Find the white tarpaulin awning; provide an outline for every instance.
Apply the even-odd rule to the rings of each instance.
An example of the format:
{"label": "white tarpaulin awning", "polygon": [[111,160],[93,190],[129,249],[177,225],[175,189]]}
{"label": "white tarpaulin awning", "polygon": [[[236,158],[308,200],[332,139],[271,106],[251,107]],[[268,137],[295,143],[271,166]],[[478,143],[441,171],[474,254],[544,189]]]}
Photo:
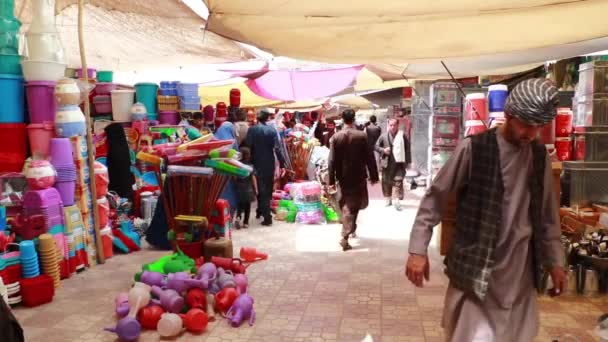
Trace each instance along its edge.
{"label": "white tarpaulin awning", "polygon": [[[235,42],[204,30],[205,21],[181,0],[86,0],[84,16],[84,34],[88,66],[95,68],[126,72],[139,72],[160,69],[195,66],[203,64],[245,60],[253,56]],[[80,66],[77,17],[77,0],[56,0],[56,25],[64,48],[68,66],[75,67]],[[25,31],[31,21],[32,13],[32,0],[15,0],[15,14],[22,22]]]}
{"label": "white tarpaulin awning", "polygon": [[446,77],[438,60],[442,59],[460,76],[521,71],[549,60],[571,57],[608,49],[608,27],[604,18],[608,10],[608,0],[465,0],[461,1],[445,0],[424,1],[416,0],[385,0],[380,3],[364,0],[259,0],[253,6],[250,0],[205,0],[210,13],[207,28],[220,35],[245,43],[251,44],[275,54],[301,59],[338,63],[392,64],[409,65],[408,77]]}

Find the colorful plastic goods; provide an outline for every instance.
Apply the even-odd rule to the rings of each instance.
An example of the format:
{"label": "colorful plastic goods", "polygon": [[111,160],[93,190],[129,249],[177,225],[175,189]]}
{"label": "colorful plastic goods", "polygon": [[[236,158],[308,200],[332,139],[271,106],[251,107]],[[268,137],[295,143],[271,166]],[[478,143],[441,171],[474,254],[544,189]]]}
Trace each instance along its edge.
{"label": "colorful plastic goods", "polygon": [[557,113],[555,120],[555,133],[556,137],[568,137],[572,134],[573,128],[573,114],[571,110],[566,108],[558,108]]}
{"label": "colorful plastic goods", "polygon": [[241,99],[241,93],[239,89],[237,88],[235,88],[230,90],[230,98],[229,102],[231,106],[238,107],[240,107]]}
{"label": "colorful plastic goods", "polygon": [[238,296],[237,289],[228,287],[223,289],[215,295],[215,303],[216,309],[220,312],[224,313],[229,310]]}
{"label": "colorful plastic goods", "polygon": [[199,96],[198,90],[199,86],[197,83],[178,83],[177,86],[177,95],[181,97],[195,97]]}
{"label": "colorful plastic goods", "polygon": [[223,268],[225,270],[231,270],[234,274],[241,273],[246,273],[246,266],[243,264],[241,259],[235,258],[227,258],[223,257],[213,256],[210,261],[219,268]]}
{"label": "colorful plastic goods", "polygon": [[113,255],[113,237],[111,227],[106,227],[102,229],[101,228],[100,233],[102,241],[104,256],[107,260],[107,258],[111,258]]}
{"label": "colorful plastic goods", "polygon": [[156,96],[158,92],[158,84],[154,83],[135,83],[135,89],[137,101],[143,103],[146,107],[148,113],[156,113]]}
{"label": "colorful plastic goods", "polygon": [[162,163],[162,158],[152,154],[141,151],[137,153],[136,158],[149,164],[156,166],[160,166]]}
{"label": "colorful plastic goods", "polygon": [[[87,68],[87,75],[89,79],[95,79],[97,74],[97,70],[94,68]],[[75,74],[76,78],[84,78],[84,76],[82,68],[76,68],[75,70]]]}
{"label": "colorful plastic goods", "polygon": [[19,281],[20,289],[20,294],[22,298],[22,304],[28,307],[33,307],[52,302],[55,288],[53,278],[47,275],[41,275],[36,277],[27,279],[23,279]]}
{"label": "colorful plastic goods", "polygon": [[98,82],[104,82],[109,83],[113,82],[113,71],[103,70],[99,70],[101,71],[97,71],[97,78]]}
{"label": "colorful plastic goods", "polygon": [[236,285],[236,288],[239,294],[243,294],[247,292],[248,283],[248,279],[246,275],[244,274],[235,274],[234,277],[234,281]]}
{"label": "colorful plastic goods", "polygon": [[148,271],[144,271],[139,275],[139,279],[138,280],[136,276],[136,281],[139,281],[146,284],[150,286],[160,286],[158,287],[164,286],[165,282],[165,278],[164,274],[157,272]]}
{"label": "colorful plastic goods", "polygon": [[180,96],[179,100],[180,110],[185,111],[200,111],[201,102],[201,98],[197,96],[188,97],[184,97]]}
{"label": "colorful plastic goods", "polygon": [[129,298],[129,294],[127,293],[119,293],[115,298],[115,312],[118,317],[125,317],[129,312],[129,304],[128,300]]}
{"label": "colorful plastic goods", "polygon": [[60,193],[62,201],[65,206],[70,206],[74,204],[75,199],[76,181],[58,181],[54,184],[54,188]]}
{"label": "colorful plastic goods", "polygon": [[466,96],[465,105],[465,136],[473,135],[481,133],[486,130],[487,115],[486,98],[484,93],[473,93]]}
{"label": "colorful plastic goods", "polygon": [[95,93],[98,95],[110,95],[112,91],[117,89],[118,85],[114,83],[104,82],[100,82],[95,85]]}
{"label": "colorful plastic goods", "polygon": [[96,161],[94,165],[96,190],[97,196],[102,197],[106,195],[108,190],[109,180],[108,170],[106,166]]}
{"label": "colorful plastic goods", "polygon": [[239,153],[235,150],[233,149],[223,150],[217,149],[213,150],[209,152],[209,157],[213,159],[223,158],[235,158],[239,157]]}
{"label": "colorful plastic goods", "polygon": [[63,165],[73,165],[74,161],[71,142],[68,138],[53,138],[50,142],[49,153],[50,151],[50,161],[54,166]]}
{"label": "colorful plastic goods", "polygon": [[214,281],[218,274],[218,270],[215,264],[211,262],[207,262],[202,265],[198,270],[197,274],[197,278],[207,284],[204,288],[208,288],[208,286],[210,282]]}
{"label": "colorful plastic goods", "polygon": [[75,80],[69,79],[62,79],[56,82],[55,93],[56,101],[59,106],[74,105],[78,105],[81,101],[81,92]]}
{"label": "colorful plastic goods", "polygon": [[556,138],[555,143],[556,155],[559,161],[568,161],[572,160],[572,139],[570,138]]}
{"label": "colorful plastic goods", "polygon": [[131,90],[114,90],[111,92],[112,110],[113,118],[115,121],[124,122],[130,121],[130,111],[131,107],[134,103],[134,99],[135,91]]}
{"label": "colorful plastic goods", "polygon": [[253,308],[254,300],[250,295],[246,294],[241,294],[234,302],[226,314],[226,316],[233,327],[239,327],[243,321],[249,318],[249,325],[252,326],[255,321],[255,312]]}
{"label": "colorful plastic goods", "polygon": [[60,107],[57,112],[55,119],[55,124],[56,132],[57,136],[62,137],[68,138],[74,136],[84,136],[86,133],[86,127],[85,118],[83,113],[79,106],[68,106]]}
{"label": "colorful plastic goods", "polygon": [[488,96],[488,106],[490,112],[503,112],[506,99],[508,95],[508,86],[499,84],[497,85],[493,85],[489,87]]}
{"label": "colorful plastic goods", "polygon": [[181,331],[183,327],[183,323],[181,318],[179,315],[172,313],[164,313],[161,317],[157,325],[157,331],[161,337],[173,337],[178,335]]}
{"label": "colorful plastic goods", "polygon": [[31,124],[27,126],[27,132],[29,140],[32,155],[36,158],[44,159],[48,158],[49,153],[50,141],[55,135],[55,128],[53,122],[46,122],[44,123],[37,123]]}
{"label": "colorful plastic goods", "polygon": [[55,88],[56,84],[55,82],[43,81],[26,82],[26,91],[30,122],[35,123],[52,122],[55,120],[56,108]]}
{"label": "colorful plastic goods", "polygon": [[173,125],[177,125],[179,122],[180,117],[179,112],[175,111],[160,111],[159,114],[159,122],[160,124]]}
{"label": "colorful plastic goods", "polygon": [[[13,54],[0,54],[0,73],[5,74],[22,75],[22,69],[20,61],[21,61],[21,57],[16,52]],[[14,39],[17,40],[19,39]]]}
{"label": "colorful plastic goods", "polygon": [[188,290],[187,294],[185,298],[186,302],[186,305],[190,308],[196,308],[204,310],[206,309],[207,305],[205,292],[201,289],[197,288],[193,288],[189,290]]}
{"label": "colorful plastic goods", "polygon": [[255,248],[249,247],[242,247],[240,250],[240,257],[246,262],[252,262],[262,260],[266,260],[269,256],[265,253],[257,251]]}
{"label": "colorful plastic goods", "polygon": [[49,162],[45,160],[35,160],[30,162],[25,175],[30,190],[41,190],[46,189],[52,187],[55,182],[56,174],[55,170]]}
{"label": "colorful plastic goods", "polygon": [[189,273],[183,272],[179,272],[175,273],[170,273],[167,277],[165,288],[174,290],[178,293],[184,293],[190,289],[195,287],[200,288],[206,288],[204,283],[197,279],[192,279]]}
{"label": "colorful plastic goods", "polygon": [[208,324],[208,317],[206,313],[202,309],[196,308],[192,308],[184,315],[180,315],[183,321],[183,323],[187,331],[191,332],[196,334],[201,333],[205,330]]}
{"label": "colorful plastic goods", "polygon": [[29,59],[31,60],[24,60],[20,63],[22,64],[23,76],[26,81],[35,81],[40,80],[53,81],[55,82],[62,78],[65,74],[66,64],[61,62],[47,61],[35,60]]}
{"label": "colorful plastic goods", "polygon": [[246,177],[250,174],[245,170],[239,168],[235,166],[219,160],[208,159],[204,161],[206,166],[227,174],[240,177]]}
{"label": "colorful plastic goods", "polygon": [[139,310],[137,315],[137,319],[141,325],[145,329],[152,330],[156,330],[158,323],[165,312],[161,306],[157,305],[149,305]]}
{"label": "colorful plastic goods", "polygon": [[135,317],[126,316],[118,321],[116,327],[112,328],[105,328],[104,330],[115,333],[119,340],[126,341],[134,341],[138,339],[141,333],[141,325]]}
{"label": "colorful plastic goods", "polygon": [[110,95],[98,95],[93,97],[93,101],[92,101],[95,107],[95,113],[101,115],[107,114],[111,114],[112,112],[111,98]]}
{"label": "colorful plastic goods", "polygon": [[234,279],[234,274],[233,276],[232,271],[225,271],[224,269],[220,268],[218,270],[218,276],[216,280],[217,284],[218,285],[220,289],[231,288],[236,288],[236,283]]}
{"label": "colorful plastic goods", "polygon": [[0,106],[0,123],[20,123],[24,122],[24,92],[25,92],[23,79],[20,75],[0,74],[0,94],[2,94],[3,100],[2,106]]}

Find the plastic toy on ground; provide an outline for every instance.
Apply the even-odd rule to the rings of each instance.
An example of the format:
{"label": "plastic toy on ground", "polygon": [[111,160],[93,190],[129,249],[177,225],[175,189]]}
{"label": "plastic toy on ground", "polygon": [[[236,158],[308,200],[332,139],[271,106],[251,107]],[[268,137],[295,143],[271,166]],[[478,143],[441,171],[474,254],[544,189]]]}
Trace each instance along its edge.
{"label": "plastic toy on ground", "polygon": [[198,269],[197,276],[197,278],[206,284],[204,288],[208,288],[210,282],[214,281],[217,276],[218,272],[216,265],[213,263],[209,262],[204,264]]}
{"label": "plastic toy on ground", "polygon": [[187,294],[185,298],[186,304],[189,308],[196,308],[200,309],[205,310],[207,306],[207,302],[206,293],[201,289],[195,288],[191,288],[193,289],[188,290]]}
{"label": "plastic toy on ground", "polygon": [[155,330],[161,318],[165,311],[161,306],[157,305],[149,305],[141,309],[140,309],[137,315],[137,319],[141,325],[144,329]]}
{"label": "plastic toy on ground", "polygon": [[236,288],[236,284],[234,280],[234,277],[231,271],[225,271],[224,269],[220,268],[218,270],[217,284],[220,289],[229,288]]}
{"label": "plastic toy on ground", "polygon": [[143,271],[149,271],[158,272],[166,275],[170,273],[185,272],[189,272],[196,273],[195,261],[184,254],[179,250],[173,254],[164,256],[152,263],[144,265],[142,268]]}
{"label": "plastic toy on ground", "polygon": [[241,325],[242,321],[248,318],[250,327],[255,321],[255,312],[253,308],[254,300],[250,295],[246,294],[241,294],[234,302],[233,304],[226,314],[226,316],[233,327],[237,327]]}
{"label": "plastic toy on ground", "polygon": [[212,293],[207,293],[206,296],[206,312],[208,316],[208,320],[211,321],[215,321],[215,297]]}
{"label": "plastic toy on ground", "polygon": [[162,273],[149,271],[145,271],[140,274],[139,279],[135,279],[137,280],[148,285],[153,286],[163,286],[165,282],[165,277]]}
{"label": "plastic toy on ground", "polygon": [[180,316],[187,331],[191,332],[196,334],[201,333],[205,330],[208,324],[208,319],[207,314],[203,310],[196,308],[191,308],[185,315],[181,314]]}
{"label": "plastic toy on ground", "polygon": [[240,257],[246,262],[252,262],[262,260],[266,260],[269,256],[265,253],[263,253],[258,251],[254,248],[250,247],[242,247],[240,250]]}
{"label": "plastic toy on ground", "polygon": [[215,305],[219,312],[226,312],[231,307],[238,296],[238,291],[234,288],[225,288],[215,295]]}
{"label": "plastic toy on ground", "polygon": [[163,290],[157,286],[152,286],[152,293],[160,299],[158,300],[153,300],[154,303],[160,305],[167,311],[173,313],[180,313],[184,307],[184,300],[177,291],[171,289]]}
{"label": "plastic toy on ground", "polygon": [[116,308],[115,311],[117,316],[122,318],[122,317],[126,316],[129,312],[128,293],[121,293],[116,296],[115,301]]}
{"label": "plastic toy on ground", "polygon": [[170,273],[167,278],[165,288],[172,289],[181,294],[186,292],[191,288],[202,288],[206,289],[207,283],[197,279],[192,279],[189,273],[183,272],[179,272],[175,273]]}
{"label": "plastic toy on ground", "polygon": [[181,318],[179,315],[172,313],[164,313],[161,317],[157,325],[157,330],[161,337],[174,337],[178,335],[181,331],[183,327],[183,323]]}
{"label": "plastic toy on ground", "polygon": [[139,310],[150,302],[150,287],[142,283],[136,283],[133,288],[129,291],[128,298],[128,302],[130,309],[128,315],[118,321],[116,327],[112,328],[107,328],[104,330],[116,333],[119,339],[126,341],[133,341],[137,339],[141,332],[141,324],[136,320],[136,315]]}
{"label": "plastic toy on ground", "polygon": [[241,273],[245,273],[247,267],[243,264],[241,259],[235,258],[229,258],[219,257],[213,256],[210,261],[218,267],[220,267],[226,270],[229,270],[236,274]]}
{"label": "plastic toy on ground", "polygon": [[236,286],[236,288],[239,294],[243,294],[247,292],[248,283],[248,279],[246,275],[244,274],[236,274],[235,276],[234,274],[234,279]]}

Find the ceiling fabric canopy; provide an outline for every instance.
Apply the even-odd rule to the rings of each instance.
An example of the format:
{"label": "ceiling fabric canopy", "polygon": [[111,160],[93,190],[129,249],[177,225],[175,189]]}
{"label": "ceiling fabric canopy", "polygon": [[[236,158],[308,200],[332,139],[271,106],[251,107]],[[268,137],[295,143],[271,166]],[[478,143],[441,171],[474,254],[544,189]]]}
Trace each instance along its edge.
{"label": "ceiling fabric canopy", "polygon": [[241,94],[241,107],[265,107],[279,104],[282,102],[264,98],[257,95],[250,90],[245,83],[241,82],[217,86],[199,86],[199,95],[201,98],[202,105],[211,105],[215,106],[218,102],[230,103],[230,90],[235,88],[240,90]]}
{"label": "ceiling fabric canopy", "polygon": [[250,0],[205,0],[210,13],[207,28],[220,35],[245,43],[251,44],[275,54],[301,59],[333,63],[410,64],[409,77],[445,77],[438,62],[441,58],[461,71],[458,77],[483,74],[492,74],[502,69],[508,72],[524,70],[544,61],[590,53],[608,49],[608,26],[605,22],[605,15],[608,11],[608,0],[468,0],[464,1],[442,0],[427,1],[415,0],[384,0],[380,6],[377,2],[365,0],[260,0],[253,7]]}
{"label": "ceiling fabric canopy", "polygon": [[[84,18],[84,38],[88,65],[94,68],[128,72],[150,70],[172,66],[176,67],[244,60],[253,57],[234,42],[211,32],[203,30],[205,21],[181,0],[88,0],[85,5]],[[56,0],[56,25],[65,51],[68,67],[80,67],[80,57],[78,41],[77,8],[77,0]],[[26,31],[31,19],[31,0],[15,0],[15,14],[23,23],[22,31]]]}

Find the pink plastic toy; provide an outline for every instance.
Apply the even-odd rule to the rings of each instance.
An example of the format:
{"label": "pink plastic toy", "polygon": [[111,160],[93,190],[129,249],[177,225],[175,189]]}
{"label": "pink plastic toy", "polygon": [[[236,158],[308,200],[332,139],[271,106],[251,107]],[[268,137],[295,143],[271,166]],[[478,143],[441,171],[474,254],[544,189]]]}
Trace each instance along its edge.
{"label": "pink plastic toy", "polygon": [[248,279],[246,275],[244,274],[236,274],[235,276],[234,274],[234,279],[236,286],[236,288],[239,294],[243,294],[247,292],[248,283]]}
{"label": "pink plastic toy", "polygon": [[229,319],[229,323],[234,327],[239,327],[243,320],[249,318],[249,325],[251,326],[255,321],[255,312],[253,308],[254,301],[252,297],[247,294],[241,294],[234,302],[234,303],[226,314],[226,317]]}
{"label": "pink plastic toy", "polygon": [[201,288],[206,288],[206,283],[200,280],[192,279],[188,273],[184,272],[179,272],[175,273],[172,273],[168,275],[165,287],[174,290],[179,293],[184,293],[190,289],[194,287]]}
{"label": "pink plastic toy", "polygon": [[224,271],[224,269],[220,268],[218,270],[218,276],[217,281],[220,289],[231,288],[236,288],[236,284],[234,280],[234,277],[231,271]]}
{"label": "pink plastic toy", "polygon": [[129,291],[128,298],[128,302],[130,309],[128,315],[118,321],[116,327],[112,328],[107,328],[104,330],[116,333],[119,339],[126,341],[133,341],[137,339],[141,332],[141,324],[137,321],[136,316],[140,308],[146,306],[150,301],[150,287],[142,283],[136,283],[133,288]]}
{"label": "pink plastic toy", "polygon": [[204,287],[206,290],[208,287],[210,282],[214,281],[217,276],[217,269],[216,265],[210,262],[208,262],[204,264],[198,269],[197,278],[200,280],[205,284]]}
{"label": "pink plastic toy", "polygon": [[167,312],[174,313],[180,313],[184,306],[184,300],[177,291],[171,289],[163,290],[157,286],[152,286],[152,293],[156,296],[160,298],[160,300],[152,300],[156,304],[160,304]]}
{"label": "pink plastic toy", "polygon": [[151,286],[163,286],[164,284],[164,276],[162,273],[156,272],[147,271],[143,271],[140,278],[140,282],[144,283]]}

